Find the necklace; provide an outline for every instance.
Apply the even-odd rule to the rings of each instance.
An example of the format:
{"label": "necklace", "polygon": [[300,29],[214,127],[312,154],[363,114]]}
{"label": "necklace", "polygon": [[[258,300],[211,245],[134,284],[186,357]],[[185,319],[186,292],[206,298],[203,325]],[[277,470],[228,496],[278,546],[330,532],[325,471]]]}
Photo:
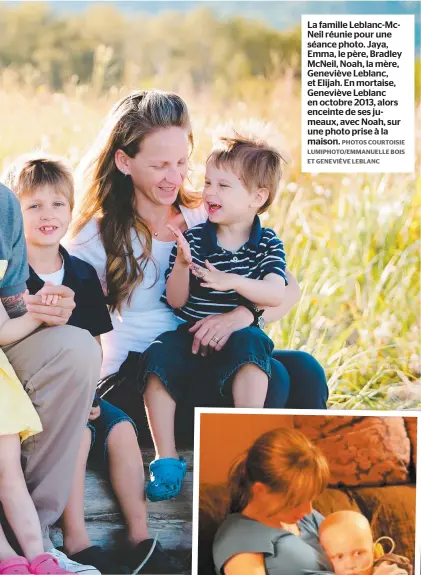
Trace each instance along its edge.
{"label": "necklace", "polygon": [[[164,225],[165,229],[166,230],[167,230],[167,226],[173,217],[175,212],[173,207],[171,207],[171,210],[169,218],[166,220]],[[162,232],[159,232],[149,224],[148,225],[148,226],[154,238],[155,237],[156,238]]]}

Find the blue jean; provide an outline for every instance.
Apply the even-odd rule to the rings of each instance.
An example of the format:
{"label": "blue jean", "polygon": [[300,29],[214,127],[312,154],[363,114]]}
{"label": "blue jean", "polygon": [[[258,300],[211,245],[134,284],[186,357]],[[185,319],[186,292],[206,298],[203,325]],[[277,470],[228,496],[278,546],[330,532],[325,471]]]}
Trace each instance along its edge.
{"label": "blue jean", "polygon": [[265,408],[281,408],[279,407],[302,409],[327,409],[328,391],[325,373],[319,362],[310,354],[302,351],[282,350],[275,350],[272,355],[272,376],[269,383],[265,404]]}
{"label": "blue jean", "polygon": [[[268,389],[264,407],[269,408],[327,409],[328,390],[325,373],[322,367],[316,359],[304,351],[276,350],[271,353],[270,364],[270,378],[268,384]],[[145,380],[145,364],[148,359],[149,348],[145,353],[129,352],[128,356],[118,372],[103,380],[100,385],[101,395],[107,393],[107,389],[112,389],[111,397],[119,401],[124,401],[124,390],[127,386],[143,392]],[[232,395],[221,396],[219,389],[214,387],[207,389],[203,386],[191,385],[187,395],[183,399],[187,400],[190,406],[217,407],[232,407]],[[186,383],[190,380],[186,372],[183,377]],[[156,362],[162,361],[162,356]]]}
{"label": "blue jean", "polygon": [[107,464],[107,440],[114,426],[121,422],[126,421],[130,422],[133,426],[134,430],[137,436],[137,429],[135,424],[131,418],[122,410],[105,400],[96,397],[100,410],[100,414],[97,419],[88,422],[87,426],[91,431],[91,447],[90,456],[99,461],[103,461]]}
{"label": "blue jean", "polygon": [[157,374],[175,401],[184,400],[192,388],[196,388],[198,395],[219,392],[222,396],[231,394],[231,387],[230,382],[235,374],[243,365],[252,363],[257,366],[270,378],[271,374],[273,343],[263,331],[255,327],[244,328],[233,333],[222,350],[204,357],[199,354],[192,354],[193,335],[188,331],[189,325],[184,323],[175,331],[164,332],[144,353],[143,385],[148,374],[152,373]]}
{"label": "blue jean", "polygon": [[[271,376],[268,382],[268,388],[264,407],[274,409],[285,408],[294,409],[327,409],[328,390],[325,373],[322,367],[316,359],[306,352],[285,350],[275,350],[272,354],[270,363],[271,367]],[[222,398],[211,394],[204,395],[202,389],[202,396],[193,399],[194,405],[206,407],[233,407],[232,398],[229,394]]]}

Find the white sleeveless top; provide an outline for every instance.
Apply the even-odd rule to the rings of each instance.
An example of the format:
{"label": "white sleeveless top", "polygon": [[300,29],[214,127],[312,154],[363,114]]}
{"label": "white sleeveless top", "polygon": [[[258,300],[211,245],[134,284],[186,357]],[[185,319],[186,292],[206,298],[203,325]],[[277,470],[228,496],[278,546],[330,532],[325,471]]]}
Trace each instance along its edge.
{"label": "white sleeveless top", "polygon": [[[144,270],[144,281],[135,290],[132,297],[130,307],[123,303],[120,315],[116,312],[111,313],[111,318],[114,330],[101,336],[101,342],[103,350],[103,359],[101,371],[101,378],[117,372],[130,351],[142,352],[163,332],[176,329],[181,322],[165,304],[159,301],[165,289],[165,272],[168,267],[170,254],[175,242],[163,242],[152,238],[152,255],[157,267],[149,260]],[[96,221],[91,219],[74,239],[66,238],[63,244],[70,253],[89,263],[95,268],[105,292],[106,292],[106,253],[100,238]],[[188,229],[207,220],[207,215],[203,205],[195,209],[180,207]],[[137,259],[142,253],[142,246],[134,231],[132,237],[134,255]]]}

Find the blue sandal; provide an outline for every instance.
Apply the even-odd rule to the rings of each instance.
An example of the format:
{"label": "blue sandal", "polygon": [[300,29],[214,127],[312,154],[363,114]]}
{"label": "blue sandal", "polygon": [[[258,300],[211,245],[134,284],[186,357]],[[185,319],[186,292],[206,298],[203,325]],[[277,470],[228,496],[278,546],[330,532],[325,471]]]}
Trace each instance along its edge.
{"label": "blue sandal", "polygon": [[176,497],[181,490],[183,480],[187,471],[187,464],[184,458],[180,457],[178,460],[174,458],[165,458],[156,460],[151,463],[149,467],[150,473],[150,480],[146,487],[146,494],[149,500],[153,502],[170,499]]}

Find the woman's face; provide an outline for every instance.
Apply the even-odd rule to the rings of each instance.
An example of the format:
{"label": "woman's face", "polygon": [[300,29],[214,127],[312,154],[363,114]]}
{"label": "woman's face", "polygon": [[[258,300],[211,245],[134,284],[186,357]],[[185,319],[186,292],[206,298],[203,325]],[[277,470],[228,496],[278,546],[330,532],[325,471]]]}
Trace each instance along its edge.
{"label": "woman's face", "polygon": [[134,158],[125,157],[127,164],[126,170],[131,177],[136,192],[145,196],[154,203],[168,205],[174,204],[181,186],[187,174],[189,149],[188,131],[179,127],[172,127],[159,129],[146,137],[141,143],[139,151]]}
{"label": "woman's face", "polygon": [[282,495],[267,488],[267,486],[260,484],[263,487],[254,490],[253,505],[261,509],[265,517],[265,523],[270,524],[275,527],[279,527],[280,523],[291,525],[295,524],[304,517],[313,512],[312,501],[307,501],[296,507],[290,508],[283,504]]}
{"label": "woman's face", "polygon": [[311,501],[306,502],[294,508],[290,509],[284,509],[280,508],[280,502],[279,497],[273,500],[271,507],[268,507],[268,518],[277,522],[277,524],[282,523],[286,524],[291,525],[295,524],[306,516],[306,515],[311,514],[313,510]]}

